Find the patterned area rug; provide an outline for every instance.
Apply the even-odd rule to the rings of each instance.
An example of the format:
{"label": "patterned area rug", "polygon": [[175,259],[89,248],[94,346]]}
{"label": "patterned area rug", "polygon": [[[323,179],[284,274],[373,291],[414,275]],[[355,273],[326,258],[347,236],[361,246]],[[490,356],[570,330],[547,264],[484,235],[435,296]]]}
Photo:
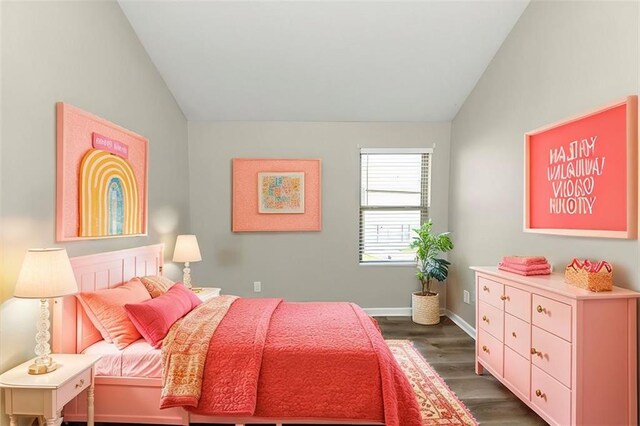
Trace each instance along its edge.
{"label": "patterned area rug", "polygon": [[444,381],[433,369],[408,340],[385,340],[391,351],[409,380],[416,394],[421,409],[424,425],[475,425],[479,424],[464,405],[449,388]]}

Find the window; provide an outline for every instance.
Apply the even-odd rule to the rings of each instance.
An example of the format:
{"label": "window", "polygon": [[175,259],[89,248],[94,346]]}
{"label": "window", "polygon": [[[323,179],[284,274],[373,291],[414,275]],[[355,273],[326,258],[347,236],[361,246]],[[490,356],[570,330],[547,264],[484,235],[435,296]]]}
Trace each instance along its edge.
{"label": "window", "polygon": [[399,263],[414,262],[416,253],[409,247],[412,240],[412,230],[428,220],[430,199],[430,177],[431,149],[361,149],[360,157],[361,165],[361,187],[359,253],[360,263]]}

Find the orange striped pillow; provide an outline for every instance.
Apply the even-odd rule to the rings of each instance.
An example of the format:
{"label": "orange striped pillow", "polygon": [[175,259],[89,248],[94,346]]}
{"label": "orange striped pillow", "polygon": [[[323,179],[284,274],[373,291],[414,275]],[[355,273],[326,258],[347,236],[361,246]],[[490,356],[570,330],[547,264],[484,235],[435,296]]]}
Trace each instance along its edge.
{"label": "orange striped pillow", "polygon": [[141,277],[140,279],[153,299],[165,293],[169,288],[175,284],[174,282],[163,276],[159,276],[155,275],[153,276],[149,276]]}

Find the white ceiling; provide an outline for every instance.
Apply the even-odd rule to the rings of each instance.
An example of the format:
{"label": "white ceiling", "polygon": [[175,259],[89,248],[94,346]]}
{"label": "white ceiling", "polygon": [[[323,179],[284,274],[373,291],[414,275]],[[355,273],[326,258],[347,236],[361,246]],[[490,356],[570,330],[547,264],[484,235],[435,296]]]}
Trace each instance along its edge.
{"label": "white ceiling", "polygon": [[290,121],[448,121],[452,119],[528,4],[528,0],[470,1],[257,1],[142,1],[120,0],[120,5],[188,120]]}

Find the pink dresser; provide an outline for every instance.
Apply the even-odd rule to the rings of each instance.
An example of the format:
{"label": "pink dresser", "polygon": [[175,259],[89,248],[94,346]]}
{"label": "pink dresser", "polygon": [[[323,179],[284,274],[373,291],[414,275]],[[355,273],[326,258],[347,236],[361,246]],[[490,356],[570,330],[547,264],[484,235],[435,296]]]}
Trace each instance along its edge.
{"label": "pink dresser", "polygon": [[637,425],[637,301],[640,293],[616,287],[610,292],[594,293],[565,284],[561,273],[537,277],[526,277],[501,271],[494,267],[471,267],[476,273],[476,372],[481,375],[485,368],[550,424],[559,425]]}

